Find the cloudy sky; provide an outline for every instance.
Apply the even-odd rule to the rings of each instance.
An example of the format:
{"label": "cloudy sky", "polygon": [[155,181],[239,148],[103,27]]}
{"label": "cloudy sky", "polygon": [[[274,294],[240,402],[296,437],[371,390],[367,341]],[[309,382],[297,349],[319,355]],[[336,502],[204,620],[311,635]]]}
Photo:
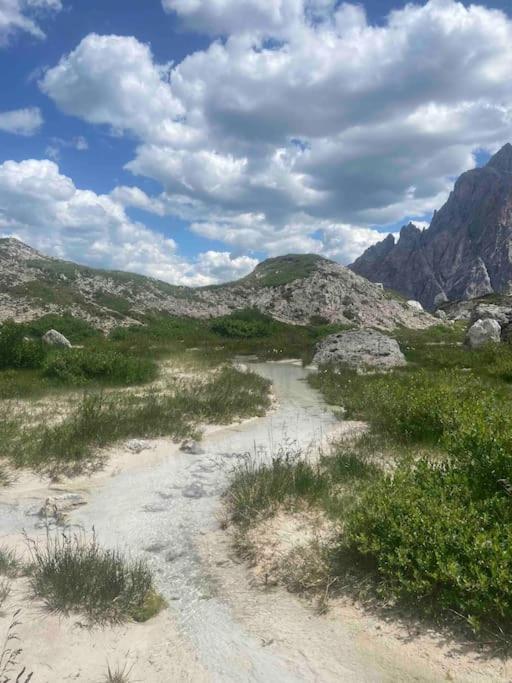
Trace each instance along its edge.
{"label": "cloudy sky", "polygon": [[426,223],[445,200],[456,175],[476,165],[512,137],[512,3],[508,0],[490,0],[477,4],[448,0],[408,3],[397,0],[368,0],[356,4],[334,0],[0,0],[0,235],[14,235],[47,253],[91,265],[137,271],[175,283],[200,285],[241,277],[267,256],[293,252],[315,252],[348,264],[368,246],[411,219]]}

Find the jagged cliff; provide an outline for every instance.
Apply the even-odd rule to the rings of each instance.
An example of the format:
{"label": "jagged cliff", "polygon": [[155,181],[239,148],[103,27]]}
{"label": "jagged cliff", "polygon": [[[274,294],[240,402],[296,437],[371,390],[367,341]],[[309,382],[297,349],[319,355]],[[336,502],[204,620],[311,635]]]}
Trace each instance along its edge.
{"label": "jagged cliff", "polygon": [[444,301],[467,299],[492,293],[509,294],[512,287],[512,144],[507,144],[483,167],[468,171],[459,178],[447,202],[434,216],[429,228],[423,231],[412,224],[403,227],[398,242],[390,235],[380,243],[370,248],[350,266],[354,272],[400,293],[409,298],[416,299],[431,310]]}
{"label": "jagged cliff", "polygon": [[10,318],[21,321],[33,319],[48,313],[69,313],[87,320],[98,327],[107,330],[114,326],[138,323],[149,312],[199,318],[212,318],[252,306],[281,321],[298,324],[306,324],[319,317],[327,321],[389,329],[399,326],[422,327],[432,324],[433,318],[425,313],[418,312],[372,283],[338,264],[315,255],[290,255],[267,260],[259,264],[251,274],[239,281],[211,287],[195,288],[178,287],[147,277],[123,272],[99,270],[47,257],[14,239],[0,239],[0,321]]}

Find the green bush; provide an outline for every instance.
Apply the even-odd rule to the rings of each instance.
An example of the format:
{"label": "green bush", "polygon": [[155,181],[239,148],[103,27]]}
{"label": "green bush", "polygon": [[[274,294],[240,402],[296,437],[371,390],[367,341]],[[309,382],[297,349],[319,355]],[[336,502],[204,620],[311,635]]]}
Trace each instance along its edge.
{"label": "green bush", "polygon": [[227,316],[216,319],[211,325],[212,331],[221,336],[231,338],[243,338],[266,337],[271,335],[274,330],[274,324],[272,319],[262,314],[255,310],[249,310],[237,312]]}
{"label": "green bush", "polygon": [[59,315],[55,314],[48,314],[40,318],[24,324],[25,331],[28,336],[40,338],[50,329],[55,329],[65,336],[72,344],[80,344],[94,338],[101,337],[101,333],[90,324],[83,319],[75,317],[70,314]]}
{"label": "green bush", "polygon": [[88,348],[84,349],[67,349],[56,351],[49,355],[44,364],[43,373],[46,377],[68,384],[77,385],[92,381],[109,384],[128,385],[151,381],[156,377],[157,369],[155,362],[150,359],[144,359],[125,355],[119,352],[111,350],[94,350]]}
{"label": "green bush", "polygon": [[11,321],[6,321],[0,327],[0,370],[7,369],[40,368],[45,357],[45,350],[41,342],[32,340],[26,338],[24,327]]}
{"label": "green bush", "polygon": [[382,581],[382,591],[399,598],[409,598],[428,609],[448,608],[465,617],[476,630],[483,621],[501,622],[510,628],[512,617],[512,510],[509,497],[499,487],[495,479],[489,478],[488,496],[470,482],[472,473],[455,465],[438,465],[422,461],[415,465],[404,466],[391,477],[370,486],[361,501],[348,516],[344,545],[372,561]]}

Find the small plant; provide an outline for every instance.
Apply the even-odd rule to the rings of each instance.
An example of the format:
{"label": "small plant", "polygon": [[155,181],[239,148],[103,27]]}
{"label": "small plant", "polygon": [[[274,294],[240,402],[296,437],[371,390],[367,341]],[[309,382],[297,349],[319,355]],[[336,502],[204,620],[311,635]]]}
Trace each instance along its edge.
{"label": "small plant", "polygon": [[118,666],[118,667],[114,669],[108,663],[107,669],[107,673],[103,683],[129,683],[132,667],[129,667],[127,663],[122,667]]}
{"label": "small plant", "polygon": [[151,573],[145,562],[139,560],[129,561],[116,550],[104,549],[99,545],[94,534],[90,538],[84,532],[71,534],[64,533],[52,535],[48,533],[45,545],[29,541],[32,559],[31,585],[36,596],[43,598],[50,610],[66,614],[75,611],[85,613],[92,622],[117,622],[129,619],[136,621],[146,621],[159,612],[164,605],[164,600],[156,591]]}
{"label": "small plant", "polygon": [[23,650],[18,646],[19,638],[17,632],[17,628],[21,623],[19,619],[21,612],[19,608],[14,614],[7,630],[0,652],[0,683],[28,683],[32,680],[33,672],[28,672],[26,667],[20,665],[19,660]]}

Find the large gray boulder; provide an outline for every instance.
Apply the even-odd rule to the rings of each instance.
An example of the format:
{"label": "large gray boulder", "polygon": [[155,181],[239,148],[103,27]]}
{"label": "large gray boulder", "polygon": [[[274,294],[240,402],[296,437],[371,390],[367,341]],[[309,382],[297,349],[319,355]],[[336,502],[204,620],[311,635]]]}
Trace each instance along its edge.
{"label": "large gray boulder", "polygon": [[321,341],[317,346],[313,361],[314,365],[323,365],[329,363],[335,363],[344,364],[354,368],[370,367],[383,370],[406,365],[406,360],[396,340],[374,330],[368,329],[362,329],[333,334]]}
{"label": "large gray boulder", "polygon": [[499,343],[501,339],[501,328],[500,324],[496,319],[480,319],[474,323],[469,328],[466,335],[466,342],[470,348],[478,348],[489,343]]}
{"label": "large gray boulder", "polygon": [[51,329],[43,335],[42,339],[44,343],[53,346],[70,348],[72,346],[68,339],[63,335],[57,331],[53,329]]}

